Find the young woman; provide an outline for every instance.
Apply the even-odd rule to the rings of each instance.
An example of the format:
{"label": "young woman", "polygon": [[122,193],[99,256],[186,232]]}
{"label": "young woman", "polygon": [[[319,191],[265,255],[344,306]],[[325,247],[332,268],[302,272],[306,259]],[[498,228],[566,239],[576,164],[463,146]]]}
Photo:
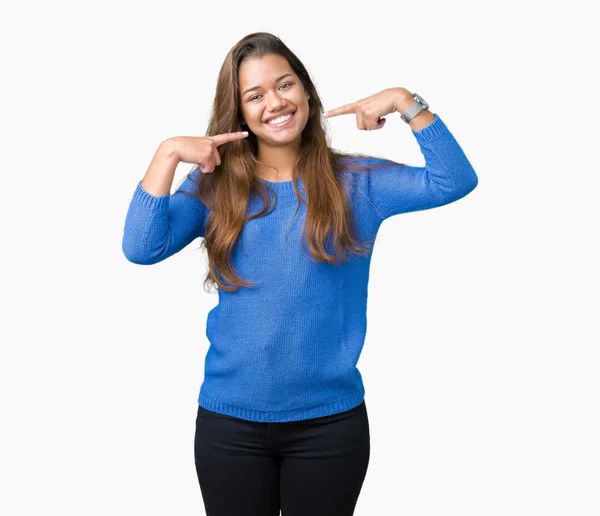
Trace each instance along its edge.
{"label": "young woman", "polygon": [[[403,87],[393,87],[326,113],[306,68],[280,39],[268,33],[252,33],[240,40],[229,52],[220,70],[209,128],[205,137],[173,137],[161,142],[143,179],[137,184],[124,225],[123,252],[132,263],[154,264],[174,255],[199,236],[208,254],[209,271],[204,283],[218,288],[218,305],[208,313],[206,333],[210,343],[198,403],[194,448],[197,476],[208,516],[277,516],[347,516],[353,514],[369,463],[370,435],[361,374],[356,367],[366,335],[367,287],[372,246],[382,221],[397,214],[441,206],[466,196],[479,182],[465,154],[439,116],[430,112],[422,98]],[[382,129],[386,115],[398,112],[411,128],[425,158],[426,167],[405,166],[386,159],[338,152],[329,146],[323,117],[354,114],[359,130]],[[169,195],[178,162],[197,164],[175,193]]]}

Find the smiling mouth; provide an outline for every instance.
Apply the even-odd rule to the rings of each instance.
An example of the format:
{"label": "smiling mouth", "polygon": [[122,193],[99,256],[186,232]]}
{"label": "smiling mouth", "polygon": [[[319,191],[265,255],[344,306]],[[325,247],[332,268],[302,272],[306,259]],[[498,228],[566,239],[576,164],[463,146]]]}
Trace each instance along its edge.
{"label": "smiling mouth", "polygon": [[297,111],[293,112],[291,116],[282,122],[277,124],[266,122],[266,126],[267,125],[271,127],[276,128],[282,127],[287,125],[295,119],[296,112]]}

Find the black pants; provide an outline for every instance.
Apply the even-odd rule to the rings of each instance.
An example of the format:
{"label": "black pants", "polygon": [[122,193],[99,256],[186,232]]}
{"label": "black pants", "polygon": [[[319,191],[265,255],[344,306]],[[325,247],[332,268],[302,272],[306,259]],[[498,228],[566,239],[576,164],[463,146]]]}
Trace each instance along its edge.
{"label": "black pants", "polygon": [[282,516],[352,516],[367,470],[370,454],[370,436],[367,410],[364,400],[361,405],[342,413],[307,420],[279,423],[254,422],[212,412],[198,406],[194,447],[196,470],[207,516],[278,516],[281,510]]}

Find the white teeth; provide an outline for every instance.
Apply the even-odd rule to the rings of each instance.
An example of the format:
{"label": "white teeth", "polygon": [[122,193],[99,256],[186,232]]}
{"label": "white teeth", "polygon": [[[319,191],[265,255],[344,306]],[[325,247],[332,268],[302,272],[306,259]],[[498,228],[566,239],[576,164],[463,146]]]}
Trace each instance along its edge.
{"label": "white teeth", "polygon": [[289,119],[293,114],[293,113],[282,117],[280,117],[269,121],[266,123],[274,125],[279,124]]}

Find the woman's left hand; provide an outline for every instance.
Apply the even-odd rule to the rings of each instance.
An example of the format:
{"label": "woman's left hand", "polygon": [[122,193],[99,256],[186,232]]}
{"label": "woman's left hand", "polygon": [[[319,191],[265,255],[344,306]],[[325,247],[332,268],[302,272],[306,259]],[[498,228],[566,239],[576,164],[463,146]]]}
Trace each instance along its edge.
{"label": "woman's left hand", "polygon": [[376,94],[325,112],[323,116],[327,118],[344,114],[356,113],[357,126],[359,130],[375,130],[380,129],[385,125],[386,119],[381,117],[393,112],[398,111],[398,107],[403,100],[405,104],[407,99],[412,99],[412,94],[405,88],[397,87],[386,89]]}

